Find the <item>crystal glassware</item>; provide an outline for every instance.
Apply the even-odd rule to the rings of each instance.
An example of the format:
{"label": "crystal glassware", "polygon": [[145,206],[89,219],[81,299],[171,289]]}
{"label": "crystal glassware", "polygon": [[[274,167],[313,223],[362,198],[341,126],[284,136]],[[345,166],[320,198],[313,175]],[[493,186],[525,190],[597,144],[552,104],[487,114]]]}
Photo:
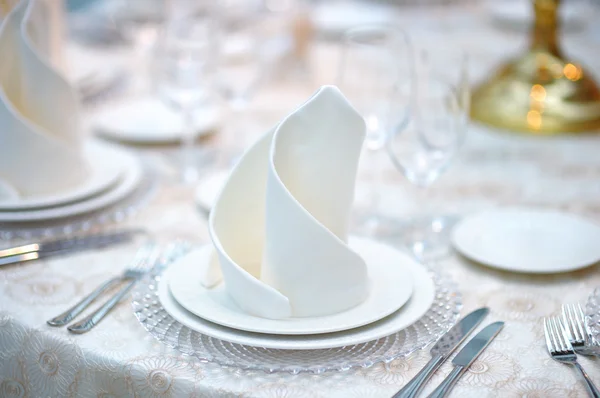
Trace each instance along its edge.
{"label": "crystal glassware", "polygon": [[435,299],[430,308],[421,319],[405,329],[388,336],[373,341],[350,346],[316,350],[293,350],[271,349],[235,344],[199,333],[175,320],[163,307],[158,296],[158,286],[161,278],[160,274],[147,275],[135,287],[132,294],[132,302],[134,314],[146,330],[159,341],[183,353],[194,357],[202,361],[249,370],[263,371],[268,373],[285,372],[294,374],[303,373],[319,374],[328,371],[347,371],[354,368],[367,368],[382,362],[387,363],[399,358],[407,356],[435,341],[456,323],[462,306],[461,296],[451,278],[442,272],[432,270],[431,274],[435,287]]}
{"label": "crystal glassware", "polygon": [[408,97],[403,105],[399,99],[398,93],[410,86],[410,44],[407,35],[402,31],[394,27],[379,25],[368,25],[351,29],[344,34],[342,56],[338,73],[337,84],[352,104],[365,120],[367,131],[361,168],[366,167],[371,173],[368,203],[358,227],[369,235],[377,235],[379,231],[381,211],[380,206],[381,175],[385,154],[382,150],[390,136],[393,116],[395,121],[402,120],[406,116],[408,107]]}
{"label": "crystal glassware", "polygon": [[[446,254],[448,250],[449,230],[454,221],[452,217],[432,214],[428,207],[427,189],[450,165],[464,141],[469,113],[469,93],[466,56],[454,54],[448,57],[415,47],[414,58],[413,82],[410,87],[410,104],[407,118],[392,121],[393,126],[387,149],[393,163],[412,185],[417,186],[418,208],[413,217],[398,226],[403,243],[407,245],[420,260],[431,259]],[[400,103],[393,108],[405,109],[405,95],[399,92]],[[453,58],[457,58],[456,62],[449,62]]]}
{"label": "crystal glassware", "polygon": [[197,180],[199,171],[195,166],[194,144],[196,137],[194,114],[195,110],[211,99],[211,83],[214,73],[214,21],[211,15],[211,8],[190,10],[190,14],[184,15],[179,15],[168,23],[165,38],[157,52],[156,61],[156,76],[157,92],[160,98],[168,105],[182,112],[184,130],[182,136],[182,178],[184,182],[189,183]]}

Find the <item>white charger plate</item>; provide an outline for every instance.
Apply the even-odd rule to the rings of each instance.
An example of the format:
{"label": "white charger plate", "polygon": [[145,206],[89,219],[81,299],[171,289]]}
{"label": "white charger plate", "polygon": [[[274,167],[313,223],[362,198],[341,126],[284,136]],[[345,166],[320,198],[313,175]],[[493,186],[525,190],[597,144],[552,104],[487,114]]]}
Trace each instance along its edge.
{"label": "white charger plate", "polygon": [[[285,319],[270,319],[254,316],[241,310],[230,297],[223,282],[214,288],[208,289],[202,286],[200,280],[199,265],[186,260],[185,256],[172,265],[167,280],[171,294],[180,305],[197,316],[220,325],[251,332],[272,334],[295,335],[328,333],[355,328],[374,322],[387,316],[401,308],[410,298],[413,290],[411,271],[416,262],[406,255],[386,245],[367,239],[351,238],[349,243],[351,248],[364,259],[368,267],[370,291],[366,300],[351,309],[331,315],[315,317],[297,317]],[[200,249],[205,255],[193,256],[194,259],[203,258],[208,260],[213,249],[212,245],[207,245]]]}
{"label": "white charger plate", "polygon": [[479,263],[496,268],[515,272],[548,274],[572,271],[592,265],[600,261],[600,226],[569,214],[553,211],[522,208],[510,208],[488,211],[470,216],[462,220],[453,230],[452,241],[455,248],[466,257]]}
{"label": "white charger plate", "polygon": [[[143,97],[126,100],[118,104],[113,104],[94,113],[91,124],[93,128],[98,134],[114,140],[135,143],[159,143],[176,142],[182,139],[184,126],[181,114],[171,109],[157,97]],[[220,111],[216,105],[200,107],[194,114],[195,124],[196,129],[195,133],[197,137],[207,135],[218,127],[220,119]]]}
{"label": "white charger plate", "polygon": [[114,150],[114,147],[96,140],[91,140],[84,145],[84,157],[89,161],[90,171],[90,175],[83,184],[64,191],[47,195],[41,195],[23,198],[14,198],[0,201],[0,211],[11,211],[26,210],[50,207],[68,204],[83,200],[99,194],[116,185],[119,180],[126,172],[127,162],[122,151]]}
{"label": "white charger plate", "polygon": [[169,291],[169,287],[167,282],[171,268],[167,269],[158,286],[158,297],[163,307],[174,319],[191,329],[208,336],[236,344],[275,349],[302,350],[323,349],[355,345],[385,337],[409,327],[423,316],[429,309],[435,297],[435,286],[428,271],[423,265],[415,263],[412,273],[414,290],[410,299],[402,308],[390,315],[373,323],[360,327],[348,330],[330,333],[311,335],[282,335],[255,333],[225,327],[205,320],[193,314],[178,304]]}
{"label": "white charger plate", "polygon": [[120,154],[112,159],[118,159],[120,166],[124,171],[122,178],[114,186],[98,195],[84,200],[69,204],[59,206],[40,209],[9,211],[0,211],[0,222],[25,222],[40,221],[63,218],[87,213],[104,208],[117,202],[123,199],[133,192],[142,180],[143,176],[143,168],[138,158],[130,151],[113,146],[109,146],[111,151]]}

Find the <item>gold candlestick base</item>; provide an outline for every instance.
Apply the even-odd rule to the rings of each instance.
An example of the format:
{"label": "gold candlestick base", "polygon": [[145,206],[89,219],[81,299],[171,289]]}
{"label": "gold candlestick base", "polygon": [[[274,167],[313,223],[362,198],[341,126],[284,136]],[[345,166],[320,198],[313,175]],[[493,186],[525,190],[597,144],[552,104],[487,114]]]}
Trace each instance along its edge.
{"label": "gold candlestick base", "polygon": [[577,64],[565,61],[549,53],[533,51],[505,65],[489,80],[474,90],[471,103],[471,115],[473,119],[498,127],[539,134],[549,134],[587,131],[600,129],[600,90],[591,77]]}
{"label": "gold candlestick base", "polygon": [[528,53],[517,59],[508,62],[489,80],[474,89],[471,104],[471,115],[473,119],[498,127],[538,134],[549,134],[587,131],[600,129],[600,89],[587,72],[578,64],[565,60],[558,44],[558,34],[557,11],[560,0],[534,0],[534,6],[536,18],[531,34],[531,47]]}

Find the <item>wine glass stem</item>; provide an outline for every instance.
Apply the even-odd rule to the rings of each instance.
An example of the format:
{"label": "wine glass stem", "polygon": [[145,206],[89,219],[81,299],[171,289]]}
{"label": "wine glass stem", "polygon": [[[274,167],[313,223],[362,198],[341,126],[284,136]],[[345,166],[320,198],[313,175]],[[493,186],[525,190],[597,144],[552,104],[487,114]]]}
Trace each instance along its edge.
{"label": "wine glass stem", "polygon": [[369,196],[369,207],[371,210],[372,216],[370,222],[375,228],[379,222],[381,206],[381,191],[383,183],[382,173],[383,171],[383,157],[381,151],[378,149],[367,148],[367,155],[369,159],[368,163],[372,172]]}
{"label": "wine glass stem", "polygon": [[182,178],[185,183],[190,183],[196,181],[198,177],[198,171],[195,166],[194,157],[194,151],[195,131],[193,109],[190,105],[185,105],[182,110],[183,121],[182,142]]}

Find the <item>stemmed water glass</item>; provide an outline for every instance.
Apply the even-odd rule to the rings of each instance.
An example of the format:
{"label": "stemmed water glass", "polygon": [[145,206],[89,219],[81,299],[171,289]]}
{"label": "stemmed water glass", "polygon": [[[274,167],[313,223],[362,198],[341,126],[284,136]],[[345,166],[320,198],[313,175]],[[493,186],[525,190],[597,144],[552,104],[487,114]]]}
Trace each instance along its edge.
{"label": "stemmed water glass", "polygon": [[175,108],[181,112],[183,117],[182,152],[182,180],[188,184],[197,180],[199,171],[195,166],[194,144],[197,133],[195,127],[194,114],[196,109],[210,100],[211,83],[214,73],[214,21],[211,8],[196,8],[183,15],[179,14],[167,24],[165,38],[156,54],[156,76],[157,92],[160,98],[168,105]]}
{"label": "stemmed water glass", "polygon": [[114,20],[117,28],[125,38],[129,41],[136,56],[132,65],[133,69],[134,85],[136,92],[145,94],[152,89],[151,84],[151,70],[150,70],[152,50],[156,44],[165,22],[167,13],[167,0],[119,0],[115,11]]}
{"label": "stemmed water glass", "polygon": [[[418,190],[418,203],[421,209],[427,209],[428,200],[426,190],[450,165],[464,141],[469,113],[469,92],[466,56],[455,54],[449,58],[445,58],[438,52],[430,52],[422,48],[414,48],[414,64],[413,81],[408,118],[396,122],[387,145],[387,150],[395,166]],[[446,253],[448,249],[448,233],[454,221],[453,217],[437,215],[425,211],[404,223],[400,229],[402,239],[412,250],[417,257],[423,260],[434,259]],[[403,108],[404,100],[396,107]],[[456,58],[455,63],[450,60]]]}
{"label": "stemmed water glass", "polygon": [[223,96],[229,105],[231,113],[222,135],[225,146],[230,153],[224,156],[229,158],[238,156],[243,150],[249,134],[245,118],[248,105],[258,88],[264,69],[264,58],[262,52],[263,36],[261,32],[261,23],[264,12],[261,2],[253,0],[220,0],[217,10],[219,27],[219,50],[217,54],[217,73],[218,85]]}
{"label": "stemmed water glass", "polygon": [[390,135],[392,126],[392,116],[394,122],[401,122],[407,115],[409,96],[401,97],[400,93],[409,94],[411,79],[411,51],[408,37],[403,31],[391,26],[375,25],[356,27],[346,32],[343,39],[343,47],[337,84],[352,104],[365,120],[367,131],[361,165],[371,172],[368,203],[357,226],[364,233],[371,235],[379,235],[382,222],[380,204],[381,176],[384,161],[388,161],[383,150]]}

